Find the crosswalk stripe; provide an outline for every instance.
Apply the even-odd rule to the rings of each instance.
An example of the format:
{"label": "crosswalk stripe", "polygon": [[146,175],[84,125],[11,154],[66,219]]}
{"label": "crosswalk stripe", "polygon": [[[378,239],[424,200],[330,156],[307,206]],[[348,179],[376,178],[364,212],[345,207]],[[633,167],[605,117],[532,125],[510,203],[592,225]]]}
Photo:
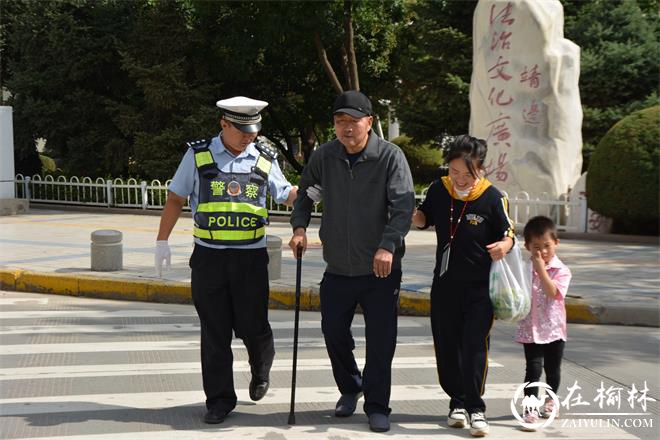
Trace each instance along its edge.
{"label": "crosswalk stripe", "polygon": [[172,323],[168,324],[130,324],[100,325],[96,324],[84,325],[70,325],[64,324],[45,326],[0,326],[0,335],[39,334],[78,334],[76,335],[95,333],[132,333],[136,332],[147,333],[199,332],[200,328],[199,323]]}
{"label": "crosswalk stripe", "polygon": [[[102,394],[46,396],[5,399],[0,400],[0,413],[4,416],[15,416],[19,415],[132,409],[158,409],[172,407],[203,405],[204,395],[202,391],[188,391]],[[449,400],[438,384],[427,385],[392,385],[391,390],[391,401]],[[335,403],[339,395],[337,388],[333,387],[304,387],[296,388],[296,403]],[[520,383],[500,383],[487,386],[484,399],[511,399]],[[269,405],[290,403],[291,388],[271,388],[262,402]],[[249,401],[248,389],[236,389],[239,401]]]}
{"label": "crosswalk stripe", "polygon": [[[116,333],[149,332],[167,333],[176,332],[200,332],[200,327],[198,322],[190,323],[179,322],[181,323],[141,324],[84,324],[80,325],[62,324],[40,326],[30,325],[6,325],[0,326],[0,335],[33,334],[58,334],[62,333],[73,334],[100,333]],[[270,327],[274,330],[289,329],[294,329],[294,321],[282,321],[280,322],[272,322]],[[320,321],[299,321],[299,328],[304,329],[320,329]],[[420,323],[410,320],[406,320],[398,324],[398,328],[421,327]],[[366,325],[357,323],[352,326],[354,328],[364,328]]]}
{"label": "crosswalk stripe", "polygon": [[[263,438],[287,440],[331,439],[380,440],[384,438],[384,434],[370,432],[366,422],[361,423],[316,425],[272,426],[220,426],[212,428],[196,429],[192,432],[179,430],[127,432],[112,434],[77,435],[62,437],[23,438],[22,440],[114,440],[118,438],[127,439],[152,440],[172,439],[183,440],[199,440],[223,438],[257,438]],[[619,428],[612,428],[605,430],[597,428],[556,428],[561,425],[556,421],[550,426],[535,434],[521,431],[513,420],[498,420],[497,424],[491,424],[487,439],[526,440],[542,436],[548,438],[564,438],[586,440],[637,440],[637,437]],[[402,440],[435,440],[450,436],[464,439],[467,435],[467,430],[458,430],[434,423],[392,423],[391,429],[385,436]],[[241,414],[233,414],[225,424],[235,420],[236,425],[240,423]],[[393,419],[398,416],[393,413]]]}
{"label": "crosswalk stripe", "polygon": [[[144,375],[182,374],[201,373],[200,362],[180,362],[176,363],[113,364],[91,365],[76,365],[41,367],[7,368],[0,369],[0,381],[35,379],[73,378],[86,377],[102,377]],[[435,357],[395,357],[392,365],[393,369],[415,369],[436,368],[436,362]],[[331,365],[328,358],[322,359],[297,359],[297,371],[308,371],[331,370]],[[272,371],[292,371],[292,358],[273,361]],[[234,372],[251,372],[248,361],[234,361],[233,366]],[[491,360],[488,368],[498,368],[503,366]],[[356,359],[357,365],[364,365],[365,359],[360,358]]]}
{"label": "crosswalk stripe", "polygon": [[15,298],[0,298],[0,306],[13,305],[33,305],[37,304],[40,305],[44,305],[48,304],[48,298],[21,297]]}
{"label": "crosswalk stripe", "polygon": [[[129,351],[159,351],[182,350],[199,350],[199,338],[186,340],[168,341],[130,341],[108,342],[79,343],[43,344],[17,344],[3,345],[0,357],[4,355],[14,355],[60,353],[106,352]],[[432,340],[427,336],[398,336],[397,341],[397,346],[412,346],[433,345]],[[325,348],[325,343],[323,338],[299,338],[299,348]],[[283,339],[275,339],[275,346],[281,348],[293,347],[292,337]],[[233,340],[232,349],[245,349],[241,340]],[[365,346],[365,337],[353,337],[357,346]]]}
{"label": "crosswalk stripe", "polygon": [[[156,317],[171,318],[198,318],[194,311],[188,314],[177,312],[176,314],[164,312],[157,310],[143,309],[145,310],[121,310],[111,311],[77,310],[0,311],[0,322],[12,319],[57,318],[91,318],[111,320],[117,318],[152,318]],[[58,331],[57,327],[72,328],[67,324],[56,324],[51,326],[12,326],[6,325],[2,327],[2,333],[11,334],[7,331],[15,329],[14,333],[46,333],[55,331],[62,332],[66,330]],[[417,328],[430,326],[430,321],[427,323],[416,320],[398,317],[398,328]],[[269,321],[272,329],[286,329],[294,327],[294,321]],[[320,328],[320,320],[299,320],[299,328]],[[354,322],[351,327],[358,328],[365,328],[364,322]],[[84,332],[84,325],[79,325]]]}
{"label": "crosswalk stripe", "polygon": [[4,311],[0,312],[0,320],[11,319],[51,318],[101,318],[105,319],[138,317],[166,317],[170,318],[195,317],[197,316],[194,310],[189,313],[170,313],[157,310],[146,309],[142,310],[109,310],[105,311],[101,310],[36,310],[14,311]]}

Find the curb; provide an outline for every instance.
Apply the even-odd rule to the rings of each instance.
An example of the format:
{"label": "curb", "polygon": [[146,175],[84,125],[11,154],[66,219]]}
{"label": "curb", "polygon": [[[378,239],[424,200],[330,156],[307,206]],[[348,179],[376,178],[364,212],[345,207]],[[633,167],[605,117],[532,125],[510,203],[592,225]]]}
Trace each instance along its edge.
{"label": "curb", "polygon": [[[170,281],[137,280],[104,276],[80,274],[64,274],[45,272],[36,272],[11,268],[0,268],[0,289],[4,290],[43,293],[96,298],[151,302],[191,304],[192,300],[189,283]],[[660,309],[645,307],[608,307],[592,305],[582,300],[568,297],[566,301],[567,320],[571,323],[660,327]],[[400,291],[399,315],[412,316],[430,316],[430,295],[427,293]],[[269,309],[293,309],[295,305],[295,290],[291,288],[270,288]],[[320,311],[320,301],[318,288],[301,289],[300,310],[307,311]]]}

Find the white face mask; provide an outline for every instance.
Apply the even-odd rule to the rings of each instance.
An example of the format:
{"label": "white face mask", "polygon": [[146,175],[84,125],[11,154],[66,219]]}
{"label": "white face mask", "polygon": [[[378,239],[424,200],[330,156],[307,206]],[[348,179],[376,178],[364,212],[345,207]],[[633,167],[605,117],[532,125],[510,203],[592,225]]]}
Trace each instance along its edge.
{"label": "white face mask", "polygon": [[462,199],[466,199],[472,189],[476,186],[480,179],[477,179],[470,188],[467,189],[462,191],[457,189],[455,185],[453,186],[455,193]]}
{"label": "white face mask", "polygon": [[458,190],[454,185],[454,190],[457,195],[462,199],[465,199],[468,195],[471,190],[471,188],[468,189],[463,191]]}

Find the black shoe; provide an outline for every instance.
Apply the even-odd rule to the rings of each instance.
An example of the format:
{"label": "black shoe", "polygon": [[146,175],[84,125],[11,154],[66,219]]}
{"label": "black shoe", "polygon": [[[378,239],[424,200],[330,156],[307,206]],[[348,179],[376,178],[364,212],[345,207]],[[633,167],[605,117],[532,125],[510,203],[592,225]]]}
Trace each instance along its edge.
{"label": "black shoe", "polygon": [[385,414],[379,413],[373,413],[369,415],[369,426],[371,431],[376,432],[386,432],[390,430],[389,416]]}
{"label": "black shoe", "polygon": [[204,422],[208,424],[218,424],[223,422],[228,414],[226,410],[216,408],[212,408],[207,411],[204,417]]}
{"label": "black shoe", "polygon": [[336,405],[335,412],[335,417],[346,417],[350,416],[355,412],[358,400],[363,395],[362,391],[357,393],[349,394],[343,394],[338,401]]}
{"label": "black shoe", "polygon": [[253,377],[249,385],[249,395],[252,401],[258,401],[262,399],[266,394],[268,390],[269,386],[269,380],[263,380]]}

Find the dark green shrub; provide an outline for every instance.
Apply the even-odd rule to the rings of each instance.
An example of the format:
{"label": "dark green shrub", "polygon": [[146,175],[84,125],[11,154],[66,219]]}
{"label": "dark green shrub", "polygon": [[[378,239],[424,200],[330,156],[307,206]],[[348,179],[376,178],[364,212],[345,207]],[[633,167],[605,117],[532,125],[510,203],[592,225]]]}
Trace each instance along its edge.
{"label": "dark green shrub", "polygon": [[587,176],[587,194],[589,207],[603,215],[613,219],[615,232],[635,233],[639,234],[658,233],[659,204],[660,120],[660,105],[633,113],[624,118],[612,127],[601,140],[592,155]]}
{"label": "dark green shrub", "polygon": [[410,137],[404,135],[396,138],[391,141],[400,147],[403,151],[410,167],[415,184],[422,184],[427,185],[440,177],[439,167],[443,164],[442,153],[438,148],[433,147],[430,143],[418,145],[413,143]]}

